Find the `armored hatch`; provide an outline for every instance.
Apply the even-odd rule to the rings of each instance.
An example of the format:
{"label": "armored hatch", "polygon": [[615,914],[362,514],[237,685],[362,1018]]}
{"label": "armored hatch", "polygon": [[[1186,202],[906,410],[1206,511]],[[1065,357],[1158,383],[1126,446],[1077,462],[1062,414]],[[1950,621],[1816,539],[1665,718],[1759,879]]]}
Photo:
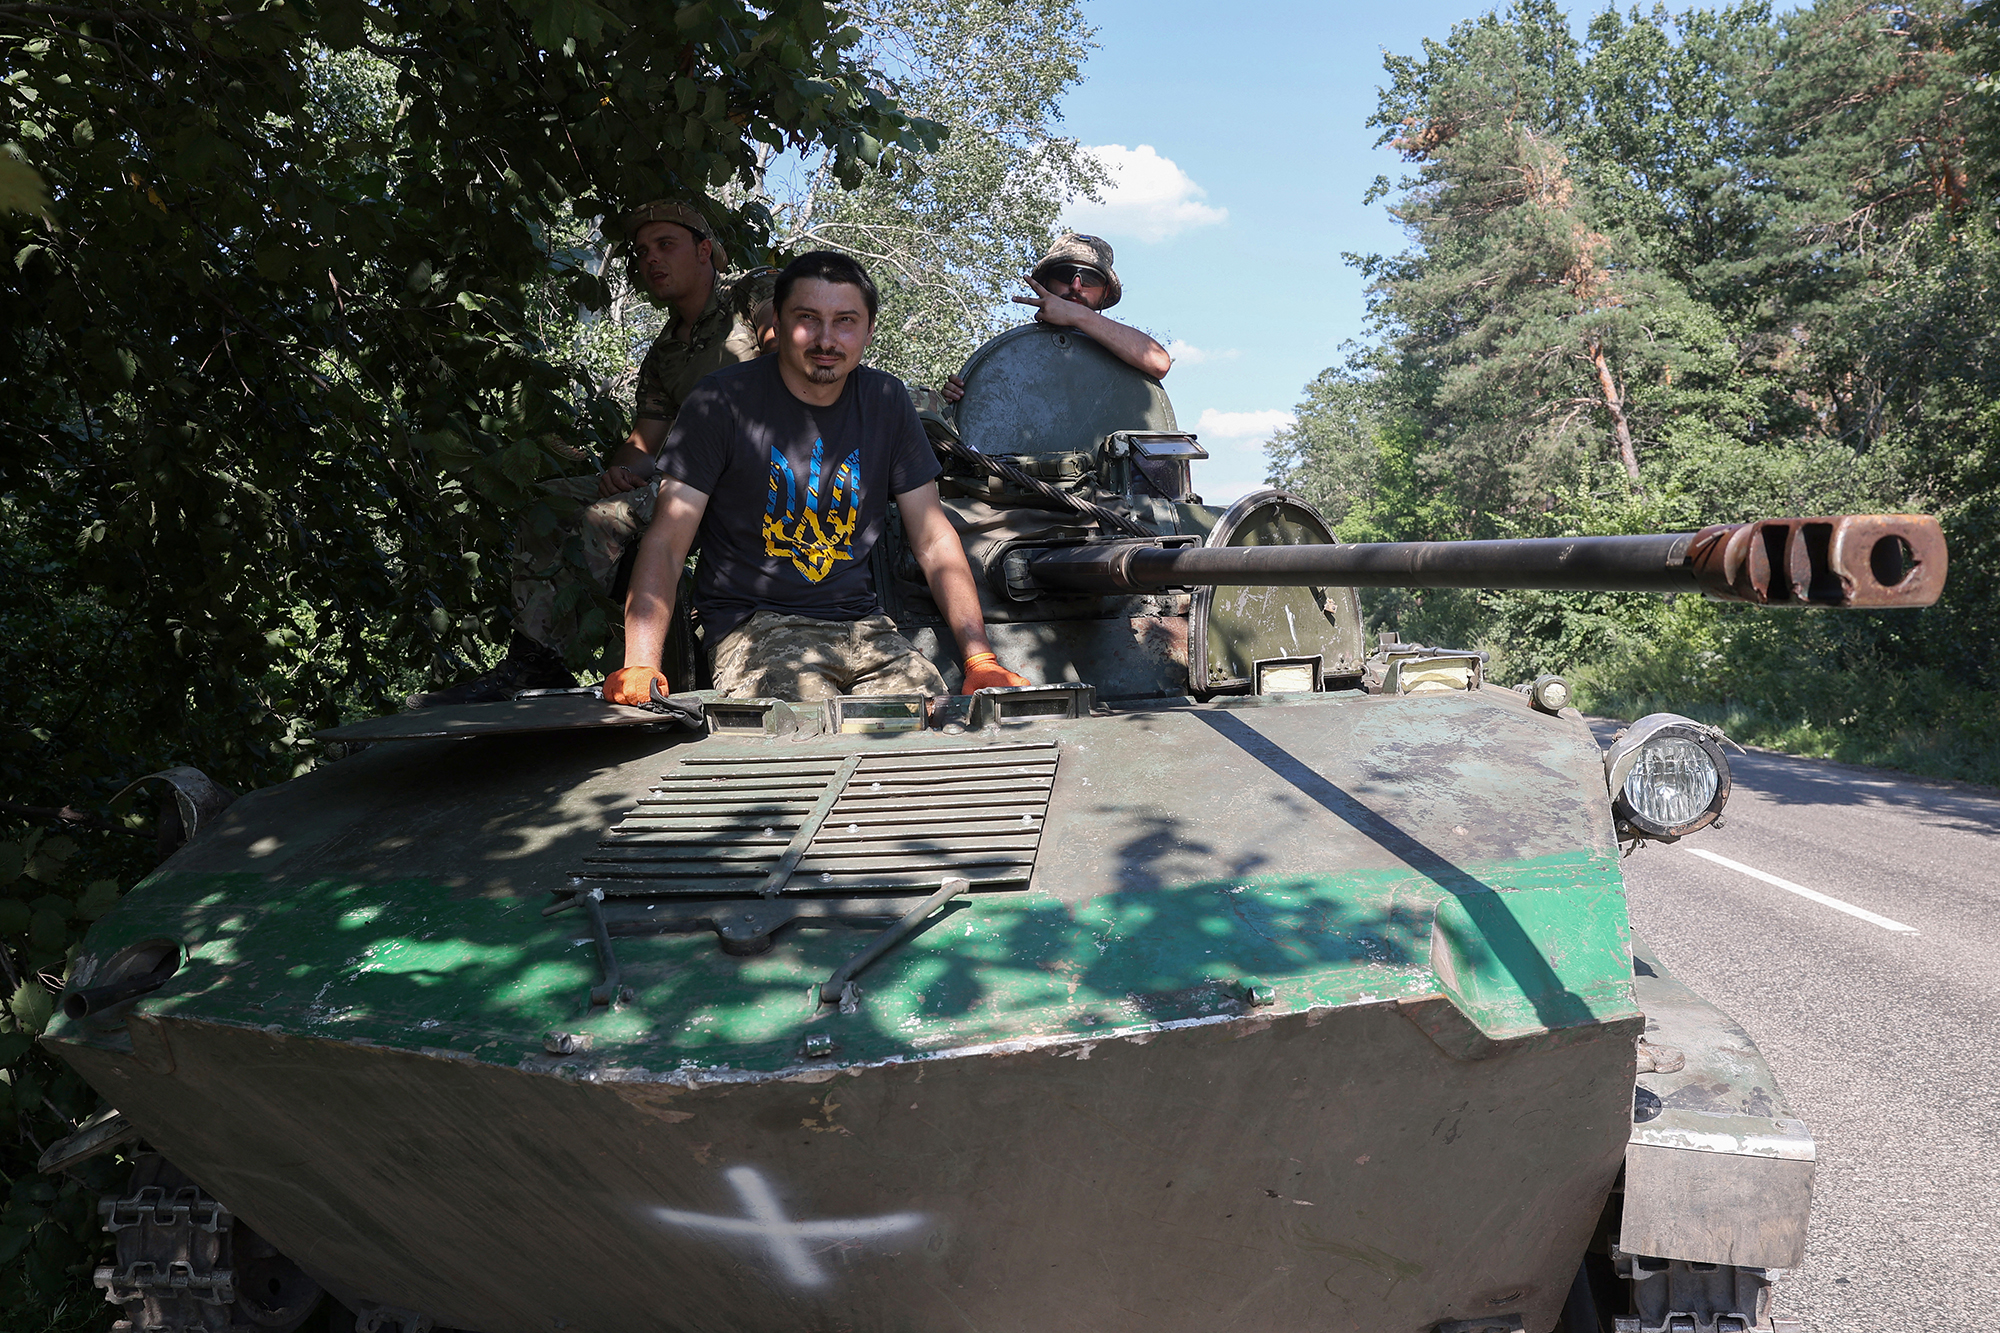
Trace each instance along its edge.
{"label": "armored hatch", "polygon": [[[1091,540],[1089,516],[1050,513],[1024,491],[952,473],[943,492],[976,574],[982,575],[989,632],[1007,660],[1037,680],[1091,680],[1107,698],[1238,693],[1255,689],[1258,664],[1286,669],[1316,691],[1326,679],[1359,679],[1365,654],[1360,606],[1353,590],[1336,587],[1204,587],[1158,599],[1062,596],[1026,588],[1005,570],[1012,551],[1042,543]],[[974,352],[961,372],[966,392],[949,421],[935,423],[988,458],[1003,457],[1081,500],[1120,507],[1161,538],[1221,547],[1323,544],[1336,541],[1324,520],[1305,498],[1267,489],[1241,498],[1220,515],[1193,493],[1185,459],[1205,457],[1192,435],[1180,432],[1166,389],[1083,334],[1032,322],[999,334]],[[914,561],[903,558],[880,580],[890,612],[950,674],[949,646]],[[1180,458],[1163,466],[1141,456],[1164,440]]]}
{"label": "armored hatch", "polygon": [[[1189,632],[1189,674],[1197,694],[1233,692],[1253,689],[1258,663],[1289,662],[1303,668],[1311,689],[1319,689],[1327,677],[1360,677],[1366,655],[1359,598],[1352,587],[1200,586],[1192,596]],[[1319,514],[1305,499],[1273,488],[1239,498],[1217,521],[1202,544],[1210,548],[1333,544],[1336,540]]]}
{"label": "armored hatch", "polygon": [[1109,434],[1136,431],[1172,432],[1178,429],[1171,403],[1161,383],[1130,367],[1085,334],[1031,322],[999,334],[974,352],[960,374],[967,388],[956,408],[954,424],[963,442],[989,455],[1036,455],[1093,454]]}

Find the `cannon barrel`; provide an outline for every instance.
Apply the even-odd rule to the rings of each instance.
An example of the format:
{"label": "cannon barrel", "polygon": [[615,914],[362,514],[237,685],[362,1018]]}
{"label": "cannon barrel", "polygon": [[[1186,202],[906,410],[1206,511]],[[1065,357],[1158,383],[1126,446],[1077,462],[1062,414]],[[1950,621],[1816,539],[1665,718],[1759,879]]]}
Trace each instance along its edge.
{"label": "cannon barrel", "polygon": [[1918,515],[1845,515],[1710,526],[1694,533],[1471,541],[1178,548],[1130,540],[1052,549],[1030,555],[1026,564],[1036,586],[1053,591],[1113,593],[1208,585],[1254,585],[1697,592],[1719,599],[1777,606],[1918,607],[1933,604],[1942,590],[1947,562],[1944,538],[1936,518]]}

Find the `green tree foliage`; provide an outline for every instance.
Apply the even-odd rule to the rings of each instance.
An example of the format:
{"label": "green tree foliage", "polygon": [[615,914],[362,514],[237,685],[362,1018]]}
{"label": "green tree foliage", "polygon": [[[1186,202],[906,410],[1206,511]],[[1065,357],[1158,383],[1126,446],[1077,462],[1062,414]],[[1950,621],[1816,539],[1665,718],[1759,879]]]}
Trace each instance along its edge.
{"label": "green tree foliage", "polygon": [[[1944,517],[1956,571],[1941,606],[1920,614],[1780,616],[1698,602],[1592,595],[1372,596],[1371,616],[1483,641],[1502,651],[1502,674],[1586,668],[1606,706],[1709,707],[1768,740],[2000,778],[2000,746],[1979,718],[1992,711],[2000,604],[1979,571],[2000,556],[1993,431],[2000,394],[2000,350],[1993,346],[2000,264],[1995,6],[1858,4],[1828,0],[1779,16],[1757,2],[1715,10],[1601,12],[1580,40],[1549,0],[1520,0],[1386,65],[1391,78],[1372,122],[1415,168],[1401,184],[1377,183],[1411,238],[1405,253],[1367,258],[1377,346],[1309,386],[1295,426],[1273,449],[1273,478],[1326,502],[1349,534],[1439,537],[1676,529],[1785,513],[1928,508]],[[1860,679],[1895,682],[1866,707],[1852,698]],[[1942,730],[1929,754],[1911,737]]]}
{"label": "green tree foliage", "polygon": [[890,75],[901,104],[950,131],[935,152],[895,157],[863,172],[855,188],[842,188],[832,156],[762,153],[766,169],[754,197],[774,214],[779,245],[788,252],[822,245],[848,251],[866,263],[883,291],[884,306],[870,360],[913,382],[937,385],[981,342],[1017,318],[1008,296],[1026,291],[1017,279],[1048,246],[1058,214],[1070,197],[1091,195],[1103,180],[1102,167],[1059,129],[1061,97],[1077,82],[1093,36],[1077,0],[859,0],[852,19],[865,35],[859,51]]}
{"label": "green tree foliage", "polygon": [[45,183],[34,169],[10,153],[0,152],[0,214],[23,213],[50,220],[50,206]]}
{"label": "green tree foliage", "polygon": [[[791,144],[756,144],[756,184],[733,179],[711,193],[732,207],[770,214],[769,246],[737,257],[776,263],[809,248],[826,247],[851,252],[868,267],[882,292],[883,308],[869,361],[915,383],[937,385],[983,341],[1018,317],[1009,295],[1026,290],[1016,280],[1047,247],[1059,212],[1070,197],[1091,196],[1104,177],[1101,166],[1060,130],[1060,99],[1077,82],[1093,36],[1076,0],[869,0],[849,6],[848,20],[861,34],[852,56],[878,70],[901,108],[943,128],[944,139],[884,157],[844,183],[836,150]],[[577,307],[552,284],[540,326],[552,343],[569,345],[602,395],[629,406],[640,357],[661,326],[662,314],[604,258],[604,239],[586,228],[561,233],[577,264],[603,277],[608,295],[602,309]]]}
{"label": "green tree foliage", "polygon": [[1344,541],[1428,540],[1450,532],[1464,519],[1464,511],[1429,481],[1418,468],[1423,446],[1416,416],[1394,393],[1393,383],[1366,353],[1357,353],[1347,364],[1324,371],[1309,385],[1291,424],[1277,430],[1268,446],[1271,482],[1312,498]]}
{"label": "green tree foliage", "polygon": [[1449,475],[1469,511],[1486,514],[1517,508],[1609,457],[1637,481],[1643,454],[1670,434],[1694,396],[1712,401],[1736,368],[1725,331],[1654,252],[1697,209],[1688,199],[1656,200],[1645,183],[1650,175],[1695,170],[1719,113],[1710,70],[1689,68],[1655,22],[1600,21],[1588,47],[1571,37],[1565,16],[1548,0],[1522,0],[1508,11],[1459,25],[1446,43],[1426,43],[1424,58],[1388,57],[1389,84],[1370,123],[1417,168],[1390,209],[1413,241],[1402,255],[1357,260],[1374,280],[1369,304],[1378,335],[1398,350],[1433,443],[1426,464],[1440,476]]}
{"label": "green tree foliage", "polygon": [[[1310,499],[1326,516],[1337,538],[1350,542],[1435,540],[1466,536],[1470,513],[1428,476],[1421,423],[1391,376],[1384,373],[1380,352],[1357,350],[1347,363],[1323,371],[1309,385],[1291,423],[1276,432],[1267,447],[1270,483]],[[1479,605],[1471,596],[1452,590],[1376,589],[1364,592],[1363,610],[1372,629],[1395,628],[1412,642],[1463,643],[1479,636]]]}
{"label": "green tree foliage", "polygon": [[[487,653],[506,625],[457,608],[506,605],[506,548],[515,521],[555,522],[536,485],[625,434],[627,405],[607,397],[603,358],[576,330],[611,299],[590,237],[598,219],[642,199],[755,184],[763,150],[810,152],[847,188],[938,146],[941,127],[907,114],[862,53],[863,33],[821,0],[706,0],[664,7],[616,0],[137,0],[114,7],[0,2],[0,465],[0,676],[9,682],[9,721],[0,731],[0,1128],[0,1170],[14,1193],[0,1216],[0,1326],[29,1327],[88,1282],[93,1217],[81,1183],[37,1178],[35,1154],[89,1108],[85,1091],[29,1050],[81,929],[151,863],[144,810],[108,804],[129,778],[185,761],[239,790],[291,775],[317,757],[310,731]],[[748,201],[723,226],[738,253],[762,252],[771,218]]]}
{"label": "green tree foliage", "polygon": [[[422,667],[474,651],[481,633],[445,608],[495,602],[501,517],[532,503],[535,481],[570,462],[552,445],[615,438],[626,423],[537,331],[534,304],[555,271],[575,303],[602,304],[604,283],[557,247],[561,228],[638,199],[752,175],[757,144],[820,144],[847,180],[917,140],[872,75],[848,56],[860,34],[818,3],[784,4],[766,18],[728,5],[684,5],[667,24],[650,10],[581,5],[367,7],[335,0],[318,7],[138,8],[95,23],[32,5],[5,8],[15,138],[51,181],[59,229],[21,234],[4,290],[9,344],[7,489],[26,540],[77,553],[73,576],[125,619],[131,662],[213,694],[220,716],[270,715],[221,763],[266,764],[288,717],[330,722],[342,689],[380,694],[385,663]],[[395,72],[372,111],[312,99],[324,52],[363,46]],[[189,711],[183,689],[152,688],[142,734],[172,735]],[[763,220],[750,209],[738,225],[747,245]]]}
{"label": "green tree foliage", "polygon": [[51,982],[58,976],[74,934],[115,903],[120,881],[83,875],[78,839],[36,830],[15,841],[0,842],[0,930],[8,945],[0,957],[0,1124],[8,1127],[0,1161],[6,1195],[0,1202],[0,1313],[9,1328],[100,1328],[107,1323],[101,1296],[90,1287],[89,1276],[101,1246],[96,1211],[97,1196],[119,1185],[123,1168],[111,1156],[95,1159],[55,1180],[33,1169],[38,1151],[69,1133],[100,1104],[96,1093],[65,1065],[34,1049],[33,1041],[55,1011]]}

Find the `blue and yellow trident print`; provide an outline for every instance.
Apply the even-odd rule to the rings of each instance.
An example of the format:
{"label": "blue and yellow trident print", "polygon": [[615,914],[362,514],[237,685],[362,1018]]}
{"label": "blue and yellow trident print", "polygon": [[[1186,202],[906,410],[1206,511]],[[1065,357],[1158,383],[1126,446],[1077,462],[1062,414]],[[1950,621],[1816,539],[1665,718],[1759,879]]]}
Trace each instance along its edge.
{"label": "blue and yellow trident print", "polygon": [[832,573],[837,562],[853,560],[852,545],[858,525],[858,450],[840,463],[822,489],[824,442],[816,439],[812,450],[803,506],[799,504],[798,485],[792,468],[780,452],[772,450],[766,513],[762,529],[769,557],[788,558],[803,577],[816,584]]}

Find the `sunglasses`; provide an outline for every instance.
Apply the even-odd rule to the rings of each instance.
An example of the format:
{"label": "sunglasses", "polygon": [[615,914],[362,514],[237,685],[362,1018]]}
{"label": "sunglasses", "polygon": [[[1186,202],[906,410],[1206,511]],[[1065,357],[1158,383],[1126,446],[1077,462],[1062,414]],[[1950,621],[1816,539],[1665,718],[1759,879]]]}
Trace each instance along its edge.
{"label": "sunglasses", "polygon": [[1103,274],[1093,268],[1074,264],[1054,266],[1043,271],[1042,278],[1045,285],[1059,284],[1075,288],[1101,288],[1107,286],[1107,280]]}

